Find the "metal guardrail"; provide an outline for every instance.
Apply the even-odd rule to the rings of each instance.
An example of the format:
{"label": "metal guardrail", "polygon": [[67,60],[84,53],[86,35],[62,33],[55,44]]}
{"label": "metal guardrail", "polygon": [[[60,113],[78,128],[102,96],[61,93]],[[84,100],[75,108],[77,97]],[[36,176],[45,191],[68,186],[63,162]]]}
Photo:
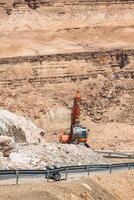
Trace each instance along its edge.
{"label": "metal guardrail", "polygon": [[7,177],[6,178],[11,175],[17,176],[16,177],[16,184],[18,184],[19,179],[20,175],[26,175],[24,176],[33,175],[31,176],[40,175],[44,175],[48,182],[50,178],[55,180],[55,175],[60,175],[61,173],[65,174],[65,179],[63,180],[66,180],[69,173],[73,173],[78,174],[85,172],[87,172],[88,176],[91,172],[97,172],[102,171],[109,170],[109,173],[112,173],[112,170],[117,169],[121,169],[125,168],[129,169],[134,168],[134,162],[127,162],[129,163],[124,163],[106,164],[97,164],[89,165],[71,166],[64,166],[59,168],[51,169],[49,168],[45,170],[31,170],[27,169],[23,170],[0,170],[0,178],[3,176]]}
{"label": "metal guardrail", "polygon": [[114,151],[96,151],[94,152],[99,153],[103,155],[103,157],[112,158],[123,158],[126,159],[124,158],[129,159],[134,159],[134,152],[130,151],[116,151],[118,152]]}

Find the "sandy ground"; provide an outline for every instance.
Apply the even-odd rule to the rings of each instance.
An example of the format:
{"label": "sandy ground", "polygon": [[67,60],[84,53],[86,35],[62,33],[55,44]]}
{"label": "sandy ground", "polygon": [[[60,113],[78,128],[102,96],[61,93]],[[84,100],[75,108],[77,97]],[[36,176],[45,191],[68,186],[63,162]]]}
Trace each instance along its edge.
{"label": "sandy ground", "polygon": [[51,30],[47,31],[42,30],[40,31],[36,30],[30,31],[32,30],[21,31],[11,34],[11,33],[6,36],[1,35],[0,40],[1,44],[0,55],[2,57],[23,56],[30,55],[49,54],[77,52],[89,51],[98,49],[127,48],[134,49],[134,43],[131,42],[134,40],[134,26],[122,27],[109,27],[111,26],[105,27],[106,26],[98,27],[100,26],[91,28],[90,25],[87,27],[79,27],[75,30],[74,28],[64,29]]}
{"label": "sandy ground", "polygon": [[[70,10],[68,10],[66,14],[60,16],[58,12],[51,13],[47,12],[41,8],[38,10],[31,10],[27,7],[19,8],[13,11],[11,15],[8,16],[1,20],[0,27],[0,41],[1,45],[0,52],[0,57],[5,57],[26,55],[51,54],[65,52],[73,52],[105,48],[109,49],[112,48],[134,48],[134,43],[132,42],[134,39],[134,25],[133,21],[134,17],[133,10],[134,9],[133,5],[125,5],[122,9],[122,5],[112,5],[108,7],[99,6],[95,9],[88,6],[80,9],[79,1],[75,9],[70,6]],[[66,12],[66,6],[64,9]]]}
{"label": "sandy ground", "polygon": [[93,149],[100,149],[123,150],[129,150],[134,151],[134,126],[123,123],[107,123],[105,124],[97,124],[99,125],[93,124],[91,126],[91,133],[89,136],[89,143]]}

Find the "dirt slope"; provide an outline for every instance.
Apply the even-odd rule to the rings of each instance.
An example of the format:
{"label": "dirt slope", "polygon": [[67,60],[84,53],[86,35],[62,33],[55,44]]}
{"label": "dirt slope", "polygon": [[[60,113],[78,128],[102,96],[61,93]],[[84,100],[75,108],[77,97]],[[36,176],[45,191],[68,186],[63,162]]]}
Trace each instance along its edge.
{"label": "dirt slope", "polygon": [[[30,9],[26,4],[20,4],[12,10],[12,13],[3,19],[1,19],[0,28],[0,41],[1,45],[0,54],[1,57],[17,56],[22,55],[34,55],[46,53],[49,54],[65,52],[73,52],[82,51],[101,48],[133,48],[134,32],[134,16],[133,12],[134,8],[133,4],[114,4],[114,2],[108,6],[102,4],[95,5],[91,3],[91,5],[85,5],[81,8],[83,2],[76,1],[76,7],[71,3],[67,5],[66,1],[63,3],[60,2],[56,4],[48,6],[42,5],[39,9],[35,10]],[[64,14],[60,14],[61,11]]]}

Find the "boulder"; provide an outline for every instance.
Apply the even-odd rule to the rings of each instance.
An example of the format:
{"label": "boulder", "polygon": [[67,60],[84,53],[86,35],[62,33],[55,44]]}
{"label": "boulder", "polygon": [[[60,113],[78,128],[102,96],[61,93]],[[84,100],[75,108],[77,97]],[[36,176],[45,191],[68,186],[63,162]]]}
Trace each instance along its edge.
{"label": "boulder", "polygon": [[45,133],[44,132],[43,130],[39,128],[33,123],[28,119],[25,119],[27,118],[15,114],[6,110],[0,109],[0,135],[5,135],[13,138],[15,142],[26,142],[29,144],[36,144],[40,143],[42,138],[43,138]]}
{"label": "boulder", "polygon": [[4,157],[8,157],[13,150],[14,148],[15,150],[16,144],[15,146],[15,142],[12,137],[4,136],[0,136],[0,150],[3,154]]}

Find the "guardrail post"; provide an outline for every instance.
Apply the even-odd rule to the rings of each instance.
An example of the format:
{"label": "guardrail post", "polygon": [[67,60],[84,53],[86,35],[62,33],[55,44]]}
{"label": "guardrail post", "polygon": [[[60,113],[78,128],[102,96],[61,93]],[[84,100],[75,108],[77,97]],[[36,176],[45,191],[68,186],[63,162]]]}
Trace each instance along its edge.
{"label": "guardrail post", "polygon": [[110,163],[109,165],[110,175],[112,172],[112,168]]}
{"label": "guardrail post", "polygon": [[16,170],[16,185],[18,185],[19,179],[19,170]]}
{"label": "guardrail post", "polygon": [[68,172],[68,167],[66,170],[65,180],[67,180]]}
{"label": "guardrail post", "polygon": [[130,164],[128,164],[128,168],[130,171],[131,167]]}
{"label": "guardrail post", "polygon": [[88,175],[89,177],[89,166],[87,166]]}
{"label": "guardrail post", "polygon": [[47,172],[47,182],[49,182],[49,174],[50,174],[48,169]]}

